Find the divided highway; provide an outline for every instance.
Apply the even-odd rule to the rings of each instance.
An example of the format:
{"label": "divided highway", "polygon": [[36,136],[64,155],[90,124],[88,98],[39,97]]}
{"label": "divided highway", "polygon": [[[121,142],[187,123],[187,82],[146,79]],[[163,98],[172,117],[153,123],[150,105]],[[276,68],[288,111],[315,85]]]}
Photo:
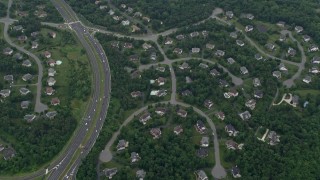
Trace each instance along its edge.
{"label": "divided highway", "polygon": [[80,165],[81,161],[89,152],[93,146],[97,138],[105,120],[109,103],[111,82],[110,72],[107,58],[99,42],[94,39],[83,25],[79,21],[72,9],[62,0],[52,0],[52,2],[56,8],[75,33],[86,51],[92,68],[94,82],[92,99],[88,107],[84,121],[80,126],[76,134],[72,139],[70,144],[65,153],[63,160],[56,165],[54,170],[49,174],[48,179],[56,180],[57,179],[68,179],[76,175],[76,171]]}

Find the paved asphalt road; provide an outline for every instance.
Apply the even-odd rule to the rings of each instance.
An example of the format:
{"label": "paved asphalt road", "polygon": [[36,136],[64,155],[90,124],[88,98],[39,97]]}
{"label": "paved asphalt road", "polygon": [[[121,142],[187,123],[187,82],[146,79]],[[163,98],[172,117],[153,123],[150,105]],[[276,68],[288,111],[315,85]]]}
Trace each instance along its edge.
{"label": "paved asphalt road", "polygon": [[9,44],[13,47],[15,47],[17,50],[26,54],[33,59],[34,59],[38,67],[38,72],[37,89],[36,99],[35,108],[35,112],[37,112],[39,113],[44,111],[48,109],[47,105],[41,103],[42,83],[43,72],[43,68],[42,64],[40,60],[37,56],[23,48],[15,44],[10,38],[8,34],[8,30],[10,25],[15,21],[11,19],[10,18],[10,9],[12,4],[12,0],[9,0],[8,3],[7,14],[6,18],[1,19],[0,21],[4,23],[5,24],[4,29],[4,38],[7,42]]}
{"label": "paved asphalt road", "polygon": [[[79,40],[83,46],[86,50],[90,61],[94,78],[94,90],[92,100],[89,106],[87,113],[86,118],[84,122],[79,129],[76,136],[72,139],[72,143],[68,148],[63,160],[57,165],[59,165],[56,169],[52,171],[48,178],[53,180],[60,179],[62,175],[67,179],[76,174],[77,169],[80,165],[81,161],[89,152],[93,146],[97,138],[105,120],[108,107],[109,103],[110,87],[111,80],[109,68],[107,58],[100,44],[93,38],[85,27],[78,21],[74,23],[74,20],[78,20],[71,8],[62,0],[52,0],[54,5],[65,20],[66,22],[70,23],[69,25],[75,32]],[[101,61],[104,78],[100,78],[100,73],[98,73],[99,67],[95,54],[99,55],[99,61]],[[90,136],[89,140],[82,144],[86,134],[89,132],[88,130],[90,126],[95,128]],[[97,123],[91,123],[94,116],[97,115],[96,112],[101,112],[98,114]],[[75,153],[80,146],[82,146],[80,154],[76,157],[74,157]],[[98,107],[98,103],[102,103],[101,107]],[[101,92],[101,86],[103,86],[103,92]],[[69,169],[66,168],[69,166]]]}

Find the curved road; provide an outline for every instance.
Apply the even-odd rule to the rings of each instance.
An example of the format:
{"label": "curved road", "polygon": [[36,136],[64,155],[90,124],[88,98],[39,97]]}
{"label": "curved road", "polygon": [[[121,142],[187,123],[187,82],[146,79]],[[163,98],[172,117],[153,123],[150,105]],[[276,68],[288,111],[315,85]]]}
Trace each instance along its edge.
{"label": "curved road", "polygon": [[8,34],[8,30],[10,25],[15,21],[11,19],[10,20],[9,14],[10,16],[10,9],[12,4],[12,0],[9,0],[8,3],[7,15],[6,18],[0,20],[5,24],[4,29],[4,38],[7,42],[10,45],[20,51],[29,56],[36,61],[38,68],[38,72],[37,89],[36,99],[35,108],[35,112],[37,112],[39,113],[44,111],[48,109],[47,105],[41,103],[42,83],[43,71],[43,67],[41,62],[39,58],[35,55],[21,47],[13,43]]}

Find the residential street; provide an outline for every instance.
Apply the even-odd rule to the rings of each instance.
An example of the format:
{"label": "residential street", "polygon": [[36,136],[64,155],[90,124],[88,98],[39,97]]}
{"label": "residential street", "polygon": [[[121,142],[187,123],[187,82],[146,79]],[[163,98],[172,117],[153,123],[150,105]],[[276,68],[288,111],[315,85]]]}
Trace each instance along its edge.
{"label": "residential street", "polygon": [[[170,101],[164,101],[159,103],[169,103],[172,105],[179,105],[185,107],[192,107],[195,112],[205,118],[211,129],[214,134],[213,138],[215,165],[211,171],[213,177],[219,179],[226,177],[227,174],[225,168],[221,165],[219,143],[218,136],[215,125],[212,120],[206,113],[195,107],[177,100],[177,82],[172,63],[186,61],[194,59],[208,63],[215,64],[230,76],[234,85],[239,86],[243,84],[243,79],[236,76],[225,67],[218,63],[208,59],[187,57],[188,58],[169,59],[161,46],[157,41],[159,36],[167,36],[177,31],[177,28],[170,29],[164,32],[155,34],[149,28],[147,34],[130,36],[105,30],[101,28],[93,27],[89,27],[83,24],[69,5],[63,0],[50,0],[63,17],[66,23],[64,25],[74,32],[87,52],[93,73],[93,82],[94,86],[91,100],[82,122],[75,132],[65,150],[58,155],[46,169],[43,168],[24,176],[14,177],[14,179],[33,179],[42,177],[47,175],[47,179],[53,180],[60,179],[74,179],[81,162],[86,156],[94,145],[106,118],[109,104],[111,88],[111,76],[107,56],[99,42],[89,32],[89,30],[119,37],[126,37],[138,40],[150,41],[154,42],[164,58],[163,62],[139,66],[139,70],[142,71],[156,65],[168,65],[171,77],[171,96]],[[4,24],[4,38],[10,45],[34,59],[38,66],[39,71],[37,85],[37,94],[36,99],[35,112],[43,112],[49,108],[41,102],[43,68],[40,59],[35,55],[21,47],[13,43],[8,34],[9,26],[16,20],[10,19],[9,13],[12,0],[9,0],[7,13],[7,17],[0,19]],[[306,57],[304,50],[300,43],[293,37],[291,32],[286,30],[280,33],[287,34],[295,43],[296,41],[302,57],[300,63],[293,62],[272,56],[264,51],[241,30],[236,28],[236,30],[242,33],[249,44],[256,48],[259,53],[269,58],[293,65],[299,67],[298,71],[289,79],[282,83],[289,88],[293,86],[295,80],[299,78],[305,67]],[[113,133],[112,137],[107,143],[104,150],[100,153],[99,160],[102,162],[109,162],[112,158],[111,146],[114,144],[122,128],[132,121],[134,117],[146,110],[149,106],[145,106],[131,114],[123,123],[117,131]],[[223,13],[222,9],[216,8],[210,17],[194,24],[202,23],[209,19],[213,18],[229,25],[231,23],[217,17],[217,15]],[[58,28],[61,28],[61,24],[42,22],[42,24]],[[126,18],[133,20],[123,13]],[[109,6],[113,6],[109,0]],[[277,92],[275,99],[278,94],[278,89]]]}
{"label": "residential street", "polygon": [[37,56],[21,47],[12,42],[12,41],[9,36],[8,33],[9,26],[15,21],[11,19],[10,20],[9,14],[10,16],[10,8],[12,4],[12,0],[9,0],[8,3],[7,17],[0,20],[5,24],[4,29],[4,38],[7,42],[9,44],[13,47],[14,47],[19,51],[24,53],[31,57],[33,59],[34,59],[38,67],[38,73],[37,88],[36,101],[34,111],[38,113],[43,112],[48,109],[47,105],[41,103],[42,83],[43,72],[43,68],[42,64],[40,60]]}

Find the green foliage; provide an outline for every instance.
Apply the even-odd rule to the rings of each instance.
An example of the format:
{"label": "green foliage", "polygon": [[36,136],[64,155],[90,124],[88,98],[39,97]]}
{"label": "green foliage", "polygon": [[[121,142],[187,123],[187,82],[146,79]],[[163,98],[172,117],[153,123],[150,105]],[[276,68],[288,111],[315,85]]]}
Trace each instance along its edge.
{"label": "green foliage", "polygon": [[[11,12],[20,11],[26,11],[29,15],[27,16],[35,17],[35,15],[34,15],[36,11],[42,11],[46,12],[47,16],[43,18],[38,18],[42,21],[58,23],[63,22],[63,19],[58,12],[51,2],[46,0],[34,0],[30,1],[20,0],[14,0],[11,8]],[[39,5],[44,5],[44,9],[39,8]]]}
{"label": "green foliage", "polygon": [[2,17],[6,16],[6,11],[7,13],[6,9],[7,11],[7,7],[4,3],[0,2],[0,17]]}

